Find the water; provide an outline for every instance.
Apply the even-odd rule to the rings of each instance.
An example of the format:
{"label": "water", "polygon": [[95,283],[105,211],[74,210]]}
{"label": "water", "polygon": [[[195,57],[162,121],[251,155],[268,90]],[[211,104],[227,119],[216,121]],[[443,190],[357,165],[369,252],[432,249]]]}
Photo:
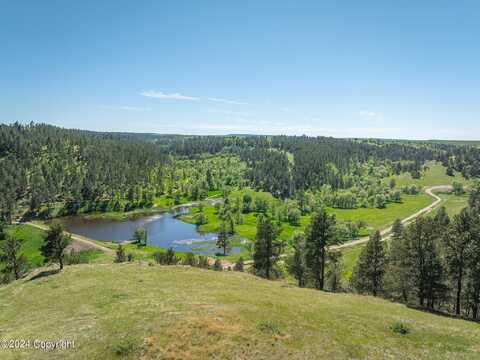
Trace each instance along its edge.
{"label": "water", "polygon": [[[217,233],[199,233],[195,225],[183,222],[175,217],[186,212],[186,208],[181,208],[173,212],[141,217],[129,220],[89,219],[79,216],[65,218],[63,222],[67,231],[93,239],[116,242],[120,243],[131,239],[133,233],[138,226],[142,226],[146,229],[148,236],[148,245],[154,245],[166,248],[172,247],[175,251],[190,252],[201,254],[212,254],[224,252],[216,247]],[[241,250],[237,247],[233,247],[228,254],[235,254]]]}

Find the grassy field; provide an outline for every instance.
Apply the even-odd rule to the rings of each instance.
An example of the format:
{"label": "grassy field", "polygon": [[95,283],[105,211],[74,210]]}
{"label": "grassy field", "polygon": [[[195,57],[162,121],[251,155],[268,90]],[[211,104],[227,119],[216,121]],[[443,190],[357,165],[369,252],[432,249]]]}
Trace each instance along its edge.
{"label": "grassy field", "polygon": [[[367,235],[371,233],[375,230],[389,226],[396,218],[404,218],[425,207],[434,201],[431,197],[424,193],[421,193],[415,196],[409,195],[402,195],[402,203],[389,203],[385,209],[369,208],[347,209],[335,209],[331,208],[327,209],[329,213],[334,214],[339,222],[365,220],[368,226],[367,230],[360,235]],[[244,223],[236,226],[235,230],[238,235],[250,239],[254,239],[256,232],[257,214],[252,212],[244,215]],[[217,215],[213,206],[208,206],[202,209],[208,220],[208,223],[200,226],[199,230],[205,232],[213,232],[218,230],[219,224],[219,220]],[[294,231],[303,231],[306,225],[310,223],[310,215],[301,216],[300,226],[293,226],[283,222],[280,238],[287,240],[292,238]],[[193,223],[193,215],[185,215],[180,218],[185,221]],[[198,212],[198,208],[192,208],[190,213],[194,214]]]}
{"label": "grassy field", "polygon": [[433,217],[441,206],[445,206],[446,209],[449,216],[453,216],[457,214],[464,208],[468,206],[468,200],[469,196],[466,194],[459,196],[449,193],[437,193],[442,198],[442,202],[440,204],[431,214]]}
{"label": "grassy field", "polygon": [[[30,349],[0,350],[1,360],[20,359],[201,359],[478,359],[480,355],[480,327],[475,323],[424,313],[385,300],[348,294],[333,294],[288,286],[285,282],[270,282],[247,274],[231,272],[217,272],[186,267],[169,267],[134,264],[86,265],[69,266],[62,273],[18,281],[0,288],[0,330],[2,339],[67,339],[75,341],[75,349],[46,351]],[[402,323],[411,330],[405,336],[391,330],[395,323]]]}
{"label": "grassy field", "polygon": [[26,257],[29,264],[33,267],[39,266],[43,264],[44,259],[40,252],[40,247],[43,245],[45,233],[44,231],[29,225],[17,225],[13,226],[9,226],[7,229],[7,233],[22,241],[21,253]]}
{"label": "grassy field", "polygon": [[459,172],[455,172],[455,176],[450,176],[446,175],[446,168],[442,164],[435,162],[430,161],[426,163],[428,170],[422,173],[422,177],[419,179],[413,179],[409,173],[402,173],[401,175],[393,176],[387,179],[388,183],[392,177],[395,179],[397,187],[401,188],[406,185],[412,185],[414,184],[421,188],[429,186],[444,185],[450,185],[454,182],[458,182],[468,186],[469,181],[464,178]]}
{"label": "grassy field", "polygon": [[[19,252],[27,258],[27,263],[29,268],[35,268],[44,265],[44,258],[41,253],[40,249],[44,242],[45,235],[45,231],[26,224],[20,225],[12,225],[7,227],[7,233],[16,238],[22,241],[22,246]],[[81,250],[81,256],[84,261],[94,262],[111,261],[111,259],[103,253],[96,250]],[[66,254],[69,254],[68,250]]]}

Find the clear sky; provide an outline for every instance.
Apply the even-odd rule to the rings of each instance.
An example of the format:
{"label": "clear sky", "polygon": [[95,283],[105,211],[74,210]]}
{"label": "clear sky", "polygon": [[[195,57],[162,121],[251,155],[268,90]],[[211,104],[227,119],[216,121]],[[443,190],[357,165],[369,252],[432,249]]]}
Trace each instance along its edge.
{"label": "clear sky", "polygon": [[62,126],[95,130],[201,134],[253,133],[264,134],[296,134],[357,137],[480,139],[480,1],[409,0],[291,1],[242,0],[142,1],[64,1],[38,0],[16,1],[0,0],[0,122],[45,122]]}

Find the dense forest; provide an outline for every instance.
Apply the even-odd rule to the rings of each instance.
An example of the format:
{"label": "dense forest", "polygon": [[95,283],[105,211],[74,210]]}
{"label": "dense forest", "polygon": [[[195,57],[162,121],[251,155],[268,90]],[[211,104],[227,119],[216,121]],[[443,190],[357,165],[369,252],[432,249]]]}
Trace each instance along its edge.
{"label": "dense forest", "polygon": [[[44,124],[15,125],[0,125],[0,215],[7,223],[17,213],[49,214],[54,206],[62,203],[61,215],[93,211],[123,211],[152,206],[157,198],[164,195],[174,198],[177,203],[183,198],[196,200],[206,198],[209,193],[237,187],[249,187],[270,193],[280,199],[292,198],[301,202],[313,196],[321,196],[326,205],[342,208],[367,207],[383,207],[389,201],[399,201],[402,195],[380,180],[391,174],[410,172],[417,179],[426,160],[440,160],[447,166],[449,171],[458,170],[467,178],[477,176],[480,171],[479,149],[475,147],[440,143],[349,139],[297,136],[196,136],[114,133],[100,133],[88,131],[64,129]],[[417,189],[405,188],[403,193],[415,193]]]}

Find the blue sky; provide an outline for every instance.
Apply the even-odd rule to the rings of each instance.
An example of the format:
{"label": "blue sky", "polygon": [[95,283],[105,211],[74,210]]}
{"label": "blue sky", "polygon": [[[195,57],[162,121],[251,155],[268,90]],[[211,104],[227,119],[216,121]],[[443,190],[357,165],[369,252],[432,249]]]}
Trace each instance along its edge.
{"label": "blue sky", "polygon": [[297,134],[356,137],[480,139],[480,1],[466,1],[389,1],[205,1],[12,1],[2,0],[0,15],[0,122],[46,122],[62,126],[95,130],[201,134],[253,133],[266,134]]}

